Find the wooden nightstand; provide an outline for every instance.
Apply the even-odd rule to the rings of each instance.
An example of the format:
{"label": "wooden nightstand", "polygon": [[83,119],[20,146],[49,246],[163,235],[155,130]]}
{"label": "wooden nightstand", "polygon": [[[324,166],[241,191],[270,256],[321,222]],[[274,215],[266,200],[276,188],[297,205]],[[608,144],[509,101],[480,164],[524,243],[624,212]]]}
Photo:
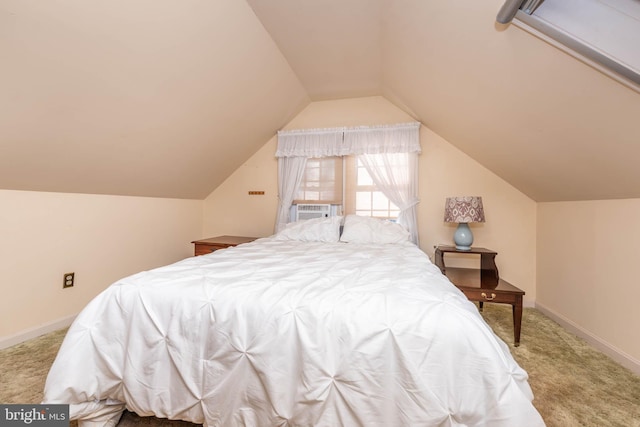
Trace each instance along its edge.
{"label": "wooden nightstand", "polygon": [[[484,248],[472,247],[470,251],[461,251],[452,246],[438,246],[435,251],[435,263],[454,285],[462,291],[469,300],[479,303],[480,312],[485,302],[512,304],[514,335],[514,345],[519,347],[520,341],[521,325],[523,306],[523,296],[525,292],[499,277],[498,271],[495,261],[496,252]],[[480,255],[480,269],[449,267],[444,266],[444,253],[471,254]]]}
{"label": "wooden nightstand", "polygon": [[224,235],[195,241],[191,242],[195,245],[194,252],[195,256],[208,254],[217,250],[235,246],[244,243],[248,243],[258,239],[254,237],[232,236]]}

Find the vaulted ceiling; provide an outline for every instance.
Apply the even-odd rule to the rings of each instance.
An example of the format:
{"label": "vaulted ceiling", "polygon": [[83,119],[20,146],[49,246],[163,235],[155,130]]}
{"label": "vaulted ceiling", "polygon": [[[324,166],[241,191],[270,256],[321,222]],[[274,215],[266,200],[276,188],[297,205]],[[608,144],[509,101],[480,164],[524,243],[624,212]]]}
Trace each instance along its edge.
{"label": "vaulted ceiling", "polygon": [[382,95],[536,201],[640,198],[640,94],[517,27],[495,24],[495,16],[503,0],[187,0],[41,1],[37,0],[0,0],[0,188],[7,189],[186,198],[204,198],[311,101],[375,95]]}

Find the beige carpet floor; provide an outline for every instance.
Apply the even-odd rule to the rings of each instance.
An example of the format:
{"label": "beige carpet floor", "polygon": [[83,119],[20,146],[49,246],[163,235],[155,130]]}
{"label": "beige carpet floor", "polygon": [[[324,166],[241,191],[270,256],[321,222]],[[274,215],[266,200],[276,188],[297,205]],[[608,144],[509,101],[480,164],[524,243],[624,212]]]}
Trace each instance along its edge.
{"label": "beige carpet floor", "polygon": [[[529,373],[531,386],[535,396],[534,404],[549,427],[640,427],[640,378],[591,347],[580,339],[569,333],[537,310],[528,308],[524,310],[521,343],[520,347],[513,347],[513,331],[510,305],[486,304],[483,315],[494,330],[509,346],[518,363]],[[0,351],[0,403],[40,403],[45,379],[65,332],[64,330],[46,335],[10,348]],[[164,420],[152,417],[140,417],[126,411],[117,427],[194,427],[191,423]]]}

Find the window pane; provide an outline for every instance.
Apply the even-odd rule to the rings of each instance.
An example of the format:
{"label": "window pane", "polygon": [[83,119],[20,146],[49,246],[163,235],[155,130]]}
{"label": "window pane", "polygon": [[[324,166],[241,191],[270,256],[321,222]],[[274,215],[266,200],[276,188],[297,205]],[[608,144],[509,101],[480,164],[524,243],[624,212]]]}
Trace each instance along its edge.
{"label": "window pane", "polygon": [[372,208],[376,210],[387,210],[388,212],[389,206],[389,201],[385,195],[382,192],[378,191],[374,191],[376,192],[372,192]]}
{"label": "window pane", "polygon": [[362,192],[358,191],[360,192],[356,192],[356,210],[369,210],[372,208],[371,197],[371,193],[369,192]]}
{"label": "window pane", "polygon": [[357,178],[357,185],[360,186],[366,186],[373,185],[373,182],[369,174],[366,169],[367,168],[362,167],[358,167]]}

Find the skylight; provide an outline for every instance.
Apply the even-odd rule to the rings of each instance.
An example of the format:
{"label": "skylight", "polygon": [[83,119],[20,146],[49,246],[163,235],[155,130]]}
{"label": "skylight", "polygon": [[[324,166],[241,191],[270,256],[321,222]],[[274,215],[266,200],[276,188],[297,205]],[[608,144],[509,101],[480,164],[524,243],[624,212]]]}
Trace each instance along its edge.
{"label": "skylight", "polygon": [[640,90],[640,0],[535,0],[519,1],[507,0],[497,17],[498,22],[508,22],[515,15],[514,24],[522,28],[546,39],[571,54],[605,72],[636,90]]}

